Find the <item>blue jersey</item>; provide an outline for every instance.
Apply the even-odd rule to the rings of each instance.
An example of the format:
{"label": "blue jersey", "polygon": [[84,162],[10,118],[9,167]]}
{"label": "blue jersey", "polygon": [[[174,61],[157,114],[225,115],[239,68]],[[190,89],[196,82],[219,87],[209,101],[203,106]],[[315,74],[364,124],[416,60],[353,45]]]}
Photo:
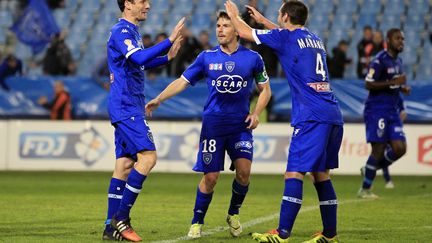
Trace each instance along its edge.
{"label": "blue jersey", "polygon": [[323,43],[320,38],[305,28],[302,28],[291,31],[286,29],[262,30],[254,30],[253,35],[257,44],[264,44],[273,49],[278,57],[286,76],[292,92],[292,119],[291,123],[294,127],[299,123],[307,121],[312,121],[331,124],[343,124],[342,115],[338,103],[334,94],[330,87],[326,59],[326,52]]}
{"label": "blue jersey", "polygon": [[263,83],[268,82],[268,77],[266,73],[263,61],[259,54],[244,47],[239,45],[238,50],[231,54],[224,53],[219,46],[211,50],[203,51],[197,58],[193,64],[189,66],[182,76],[186,80],[193,86],[204,77],[207,83],[209,94],[208,98],[204,107],[203,116],[215,116],[220,118],[219,121],[226,120],[240,121],[244,126],[244,120],[249,113],[250,105],[250,98],[254,85],[254,78],[257,83]]}
{"label": "blue jersey", "polygon": [[[138,31],[138,26],[124,19],[120,19],[118,23],[112,27],[107,46],[108,65],[110,72],[110,80],[111,84],[108,105],[108,110],[112,124],[135,116],[144,117],[145,111],[144,80],[145,82],[144,70],[150,68],[166,63],[167,57],[155,58],[160,54],[171,46],[171,42],[167,39],[156,46],[144,51],[143,55],[138,55],[144,49],[140,35]],[[138,61],[132,61],[130,56],[136,53]],[[150,60],[147,62],[138,65],[140,60]]]}
{"label": "blue jersey", "polygon": [[[368,82],[387,82],[403,74],[402,63],[401,58],[392,58],[385,49],[376,55],[369,67],[368,73],[365,79],[367,83]],[[365,104],[365,112],[397,112],[400,108],[400,85],[396,85],[383,90],[371,90]]]}

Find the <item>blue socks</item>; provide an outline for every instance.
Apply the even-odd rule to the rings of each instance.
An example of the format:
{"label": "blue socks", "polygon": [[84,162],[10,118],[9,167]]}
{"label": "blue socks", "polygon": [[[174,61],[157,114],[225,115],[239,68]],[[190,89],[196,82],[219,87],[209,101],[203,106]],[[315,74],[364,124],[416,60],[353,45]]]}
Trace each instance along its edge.
{"label": "blue socks", "polygon": [[298,213],[301,207],[302,202],[303,186],[303,181],[298,179],[293,178],[285,179],[285,186],[282,203],[281,205],[280,216],[278,232],[280,237],[285,239],[289,237],[295,220]]}
{"label": "blue socks", "polygon": [[390,146],[387,146],[387,147],[384,153],[384,158],[381,162],[380,164],[382,168],[390,166],[393,162],[395,162],[398,158]]}
{"label": "blue socks", "polygon": [[323,235],[328,238],[332,238],[336,236],[337,216],[337,200],[335,192],[330,179],[325,181],[315,183],[315,187],[317,192],[320,203],[320,207],[321,215],[323,226]]}
{"label": "blue socks", "polygon": [[384,167],[382,168],[383,174],[383,176],[385,180],[385,182],[387,182],[391,181],[391,177],[389,171],[389,167]]}
{"label": "blue socks", "polygon": [[232,195],[228,212],[229,215],[239,214],[239,208],[241,207],[244,200],[248,191],[248,189],[249,185],[245,186],[242,185],[237,182],[236,179],[234,179],[232,185]]}
{"label": "blue socks", "polygon": [[142,188],[142,185],[146,178],[147,177],[141,174],[134,168],[133,168],[128,177],[127,182],[125,186],[126,187],[123,194],[123,197],[120,203],[119,208],[117,212],[116,219],[121,220],[125,220],[129,218],[129,214],[131,209],[137,198]]}
{"label": "blue socks", "polygon": [[197,190],[195,206],[193,212],[194,210],[194,216],[192,220],[191,224],[199,223],[200,224],[204,224],[204,218],[210,203],[212,199],[213,193],[214,192],[207,194],[201,192],[198,186]]}
{"label": "blue socks", "polygon": [[364,176],[362,188],[365,189],[370,189],[376,175],[377,165],[377,161],[371,156],[369,156],[368,161],[367,159],[365,174]]}
{"label": "blue socks", "polygon": [[122,199],[126,181],[114,178],[111,178],[111,179],[108,191],[108,203],[107,218],[105,222],[106,227],[105,230],[112,230],[110,226],[110,221],[113,216],[117,211],[119,207],[121,199]]}

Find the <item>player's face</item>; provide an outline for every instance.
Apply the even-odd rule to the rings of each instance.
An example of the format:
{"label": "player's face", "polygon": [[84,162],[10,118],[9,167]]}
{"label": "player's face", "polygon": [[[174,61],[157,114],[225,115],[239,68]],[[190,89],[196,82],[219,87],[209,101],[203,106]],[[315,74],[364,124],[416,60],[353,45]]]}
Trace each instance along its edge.
{"label": "player's face", "polygon": [[402,31],[397,31],[399,32],[394,33],[389,40],[389,48],[390,48],[400,53],[401,52],[403,51],[404,47],[404,35]]}
{"label": "player's face", "polygon": [[132,15],[135,18],[139,21],[143,21],[147,19],[147,17],[150,7],[150,1],[148,0],[134,0],[134,2],[132,3],[128,1],[125,1],[126,8],[127,7],[129,7]]}
{"label": "player's face", "polygon": [[287,16],[286,13],[284,16],[281,11],[283,6],[284,5],[282,5],[279,10],[278,12],[278,16],[277,21],[278,21],[278,25],[282,27],[286,25],[285,24]]}
{"label": "player's face", "polygon": [[238,35],[233,26],[230,20],[229,20],[225,18],[219,18],[217,22],[216,32],[217,36],[218,43],[221,45],[225,45],[237,41],[237,35]]}

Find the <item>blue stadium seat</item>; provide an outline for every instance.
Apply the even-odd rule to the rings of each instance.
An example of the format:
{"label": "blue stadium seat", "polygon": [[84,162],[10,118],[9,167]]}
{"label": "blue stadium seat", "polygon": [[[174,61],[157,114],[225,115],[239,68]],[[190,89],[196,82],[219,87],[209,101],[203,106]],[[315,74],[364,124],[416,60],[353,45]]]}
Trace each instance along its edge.
{"label": "blue stadium seat", "polygon": [[400,28],[402,27],[400,15],[382,15],[382,18],[380,22],[380,29],[384,31],[385,32],[390,29],[393,28]]}
{"label": "blue stadium seat", "polygon": [[336,15],[335,15],[333,20],[332,23],[332,28],[335,29],[335,28],[342,29],[351,29],[351,28],[353,25],[353,18],[351,14],[338,14]]}
{"label": "blue stadium seat", "polygon": [[164,1],[158,0],[160,1],[152,1],[151,4],[151,9],[150,14],[153,13],[153,14],[158,13],[156,14],[164,13],[168,13],[168,12],[171,8],[171,1]]}
{"label": "blue stadium seat", "polygon": [[159,14],[154,12],[150,12],[147,19],[144,24],[144,26],[152,26],[153,29],[162,29],[164,25],[165,14]]}
{"label": "blue stadium seat", "polygon": [[191,21],[191,29],[208,29],[212,28],[212,20],[213,18],[206,13],[203,13],[197,12],[192,16]]}
{"label": "blue stadium seat", "polygon": [[335,6],[337,7],[336,12],[338,14],[351,14],[357,11],[358,4],[357,6],[357,0],[340,0],[338,4]]}
{"label": "blue stadium seat", "polygon": [[213,0],[200,0],[198,4],[196,6],[195,14],[203,13],[214,14],[215,11],[217,10],[218,6],[217,2]]}
{"label": "blue stadium seat", "polygon": [[311,15],[309,20],[308,26],[312,27],[315,29],[326,30],[328,27],[329,23],[329,19],[327,15],[319,14],[313,14],[315,15]]}
{"label": "blue stadium seat", "polygon": [[5,9],[3,10],[4,9],[0,10],[0,29],[1,27],[5,27],[7,28],[12,26],[13,22],[13,17],[11,12]]}
{"label": "blue stadium seat", "polygon": [[176,13],[181,13],[185,15],[186,14],[191,14],[194,6],[193,1],[189,0],[175,0],[175,2],[173,4],[173,8],[174,8]]}
{"label": "blue stadium seat", "polygon": [[415,64],[417,60],[417,55],[416,51],[417,47],[410,45],[405,45],[403,52],[400,55],[401,59],[402,57],[403,62],[405,65],[409,65],[411,66]]}
{"label": "blue stadium seat", "polygon": [[404,29],[414,29],[418,31],[424,30],[425,28],[426,21],[425,20],[425,14],[423,13],[415,13],[413,14],[408,14],[406,17],[404,24]]}
{"label": "blue stadium seat", "polygon": [[334,9],[333,0],[319,0],[319,2],[315,4],[313,8],[311,8],[311,15],[323,14],[327,14],[332,13]]}
{"label": "blue stadium seat", "polygon": [[429,12],[431,7],[431,5],[429,2],[429,0],[410,0],[408,4],[407,5],[408,11],[408,15],[423,14],[425,14]]}
{"label": "blue stadium seat", "polygon": [[404,0],[390,0],[383,4],[384,8],[384,10],[383,14],[386,15],[390,14],[391,15],[401,15],[404,13],[405,9]]}
{"label": "blue stadium seat", "polygon": [[377,15],[374,13],[363,13],[358,16],[357,25],[357,30],[362,30],[364,26],[368,25],[372,27],[372,28],[376,28],[377,24]]}
{"label": "blue stadium seat", "polygon": [[408,45],[412,47],[420,47],[421,41],[422,38],[420,33],[417,30],[413,29],[407,29],[404,31],[405,39],[405,45]]}
{"label": "blue stadium seat", "polygon": [[363,0],[362,4],[361,2],[360,5],[360,13],[361,15],[368,14],[375,14],[375,15],[381,11],[381,4],[380,0]]}

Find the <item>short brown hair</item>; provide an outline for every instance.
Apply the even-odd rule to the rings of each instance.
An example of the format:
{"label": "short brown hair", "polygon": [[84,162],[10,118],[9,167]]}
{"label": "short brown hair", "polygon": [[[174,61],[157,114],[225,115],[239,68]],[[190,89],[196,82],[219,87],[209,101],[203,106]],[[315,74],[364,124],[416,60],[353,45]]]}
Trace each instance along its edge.
{"label": "short brown hair", "polygon": [[302,2],[301,1],[291,0],[292,1],[287,1],[283,3],[281,10],[282,15],[286,14],[290,17],[290,22],[295,25],[305,25],[308,17],[308,9],[306,5]]}

